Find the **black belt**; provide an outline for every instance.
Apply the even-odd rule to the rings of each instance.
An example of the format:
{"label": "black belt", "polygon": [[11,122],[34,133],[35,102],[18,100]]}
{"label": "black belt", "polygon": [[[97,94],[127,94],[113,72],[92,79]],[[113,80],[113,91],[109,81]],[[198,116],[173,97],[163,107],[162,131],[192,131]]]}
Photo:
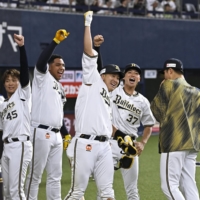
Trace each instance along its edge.
{"label": "black belt", "polygon": [[[21,140],[18,138],[9,138],[13,141],[12,142],[24,141],[25,140]],[[8,138],[7,136],[4,140],[4,143],[8,144],[6,143],[11,143],[8,139]],[[26,140],[28,141],[29,140],[29,136],[27,136]]]}
{"label": "black belt", "polygon": [[48,126],[40,124],[38,127],[38,128],[47,129],[56,133],[57,133],[61,130],[60,129],[54,128],[50,129],[50,126]]}
{"label": "black belt", "polygon": [[[103,142],[108,141],[108,137],[104,136],[94,136],[96,137],[92,140],[97,140],[101,142]],[[81,133],[80,138],[88,139],[92,136],[90,135],[88,135],[82,134]]]}

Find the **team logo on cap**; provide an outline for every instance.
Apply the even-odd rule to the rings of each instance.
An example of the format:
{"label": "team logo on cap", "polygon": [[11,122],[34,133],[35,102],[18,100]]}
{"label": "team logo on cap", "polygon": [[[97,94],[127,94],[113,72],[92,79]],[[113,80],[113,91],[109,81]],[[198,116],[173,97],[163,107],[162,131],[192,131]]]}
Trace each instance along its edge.
{"label": "team logo on cap", "polygon": [[120,71],[119,65],[118,67],[117,65],[115,66],[116,70]]}
{"label": "team logo on cap", "polygon": [[170,63],[166,64],[167,69],[168,68],[172,68],[171,67],[173,68],[174,67],[175,69],[176,65],[175,63]]}
{"label": "team logo on cap", "polygon": [[133,62],[131,65],[131,67],[135,67],[136,66]]}
{"label": "team logo on cap", "polygon": [[45,136],[47,140],[48,139],[50,138],[50,134],[48,133],[47,132]]}
{"label": "team logo on cap", "polygon": [[92,149],[92,147],[89,143],[86,147],[86,151],[91,151]]}

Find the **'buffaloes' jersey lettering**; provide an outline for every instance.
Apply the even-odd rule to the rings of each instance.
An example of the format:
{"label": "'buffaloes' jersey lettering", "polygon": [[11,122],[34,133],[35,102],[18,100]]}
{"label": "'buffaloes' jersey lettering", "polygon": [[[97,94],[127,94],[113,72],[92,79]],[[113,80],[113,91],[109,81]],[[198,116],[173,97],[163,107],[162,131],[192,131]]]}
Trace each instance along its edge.
{"label": "'buffaloes' jersey lettering", "polygon": [[108,104],[109,107],[110,105],[110,99],[108,95],[107,96],[107,91],[103,88],[102,87],[102,92],[100,93],[102,96],[106,104]]}
{"label": "'buffaloes' jersey lettering", "polygon": [[6,115],[9,111],[10,110],[16,105],[14,104],[16,103],[13,102],[9,103],[6,107],[6,109],[5,107],[1,113],[1,117],[4,119]]}
{"label": "'buffaloes' jersey lettering", "polygon": [[120,95],[116,95],[116,99],[113,101],[118,107],[119,108],[127,110],[132,112],[136,114],[136,115],[140,115],[141,114],[141,110],[134,106],[134,104],[130,104],[129,101],[121,99],[122,97]]}
{"label": "'buffaloes' jersey lettering", "polygon": [[[61,97],[63,103],[63,107],[65,105],[66,101],[64,90],[61,88],[59,86],[57,82],[55,80],[54,83],[53,89],[56,90]],[[59,90],[61,89],[61,91]]]}

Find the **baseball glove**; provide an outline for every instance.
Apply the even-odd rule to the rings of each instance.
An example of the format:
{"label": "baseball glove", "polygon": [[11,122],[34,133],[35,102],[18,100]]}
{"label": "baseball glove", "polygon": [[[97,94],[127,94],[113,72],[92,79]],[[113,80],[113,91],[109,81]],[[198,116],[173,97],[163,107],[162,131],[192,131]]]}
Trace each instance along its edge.
{"label": "baseball glove", "polygon": [[117,170],[121,168],[127,169],[131,168],[132,165],[134,161],[134,158],[131,156],[124,155],[123,157],[122,155],[122,157],[118,162],[116,166],[115,165],[114,169]]}
{"label": "baseball glove", "polygon": [[63,149],[66,150],[71,141],[71,136],[69,133],[67,136],[66,134],[63,140]]}
{"label": "baseball glove", "polygon": [[118,141],[118,145],[127,155],[131,155],[135,156],[137,154],[137,150],[132,141],[131,137],[125,134],[119,130],[118,130],[115,132],[114,139]]}
{"label": "baseball glove", "polygon": [[132,146],[129,142],[125,142],[125,141],[122,137],[118,137],[117,142],[118,140],[118,145],[127,155],[131,155],[135,156],[137,153],[137,149],[136,148],[132,143]]}
{"label": "baseball glove", "polygon": [[57,31],[55,36],[53,40],[58,44],[62,41],[67,38],[70,33],[68,32],[64,29],[61,29]]}

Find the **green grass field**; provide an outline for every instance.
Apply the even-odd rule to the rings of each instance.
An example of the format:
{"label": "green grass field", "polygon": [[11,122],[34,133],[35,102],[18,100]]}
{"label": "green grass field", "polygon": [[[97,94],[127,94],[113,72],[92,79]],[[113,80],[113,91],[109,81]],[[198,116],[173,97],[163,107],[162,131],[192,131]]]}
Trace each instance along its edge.
{"label": "green grass field", "polygon": [[[151,137],[145,148],[145,149],[140,157],[139,176],[139,181],[138,185],[140,197],[141,200],[164,200],[166,199],[162,192],[160,188],[159,167],[159,162],[160,156],[158,153],[158,136],[151,136]],[[62,188],[62,199],[66,195],[70,188],[70,179],[71,175],[68,161],[65,152],[63,158],[63,165]],[[115,177],[114,184],[115,196],[117,200],[126,200],[126,195],[124,190],[123,183],[120,171],[115,171]],[[89,182],[85,195],[85,200],[96,200],[96,188],[95,181],[91,179]],[[42,181],[40,185],[39,196],[38,200],[46,200],[45,187],[46,174],[44,173]],[[200,188],[200,167],[197,167],[196,178],[198,188]],[[200,156],[199,155],[197,160],[200,160]]]}

